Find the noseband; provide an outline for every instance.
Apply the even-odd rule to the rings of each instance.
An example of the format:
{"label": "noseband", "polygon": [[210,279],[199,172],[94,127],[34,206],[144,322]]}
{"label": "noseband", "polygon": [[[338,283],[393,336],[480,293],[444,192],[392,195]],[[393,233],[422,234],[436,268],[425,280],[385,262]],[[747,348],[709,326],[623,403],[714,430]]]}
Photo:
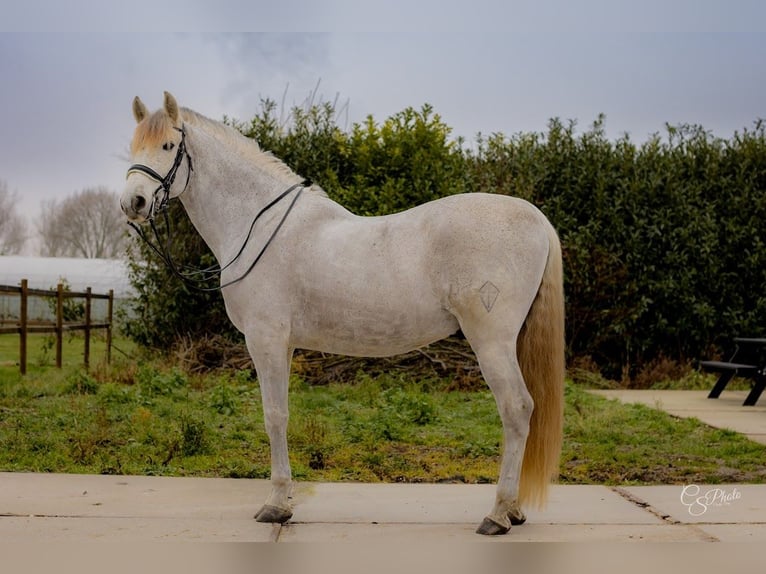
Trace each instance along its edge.
{"label": "noseband", "polygon": [[[187,178],[183,189],[176,197],[184,193],[189,185],[190,175],[193,170],[192,159],[186,148],[185,140],[186,134],[183,127],[175,129],[181,132],[181,141],[173,164],[167,174],[163,177],[150,167],[142,164],[135,164],[129,167],[126,178],[132,173],[143,173],[160,184],[153,193],[152,202],[147,219],[152,230],[156,243],[152,242],[142,227],[131,221],[127,222],[139,236],[160,258],[173,274],[194,290],[206,292],[217,291],[242,280],[250,273],[273,241],[304,189],[313,183],[307,179],[289,187],[259,211],[252,221],[246,237],[236,255],[222,267],[218,264],[205,268],[191,268],[187,266],[180,268],[172,256],[172,236],[167,208],[170,197],[170,190],[177,172],[185,157],[188,165]],[[222,272],[237,261],[244,251],[252,235],[256,223],[260,217],[296,189],[298,190],[279,222],[260,251],[244,273],[232,280],[214,287],[204,286],[213,280],[220,279]],[[155,216],[161,212],[165,221],[166,237],[164,241],[155,223]],[[158,200],[158,196],[161,191],[163,196]]]}

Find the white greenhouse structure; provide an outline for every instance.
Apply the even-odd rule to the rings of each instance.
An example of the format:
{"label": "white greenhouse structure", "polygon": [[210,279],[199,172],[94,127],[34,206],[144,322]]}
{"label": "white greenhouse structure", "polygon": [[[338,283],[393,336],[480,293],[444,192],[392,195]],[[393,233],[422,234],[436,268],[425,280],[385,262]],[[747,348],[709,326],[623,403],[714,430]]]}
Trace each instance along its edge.
{"label": "white greenhouse structure", "polygon": [[[107,294],[110,289],[114,291],[115,308],[119,308],[135,294],[130,282],[127,262],[119,260],[72,258],[56,258],[21,256],[0,256],[0,285],[15,287],[20,286],[22,279],[27,279],[29,289],[55,290],[59,283],[64,283],[68,289],[74,292],[84,292],[89,286],[94,294]],[[0,294],[0,322],[9,322],[19,317],[19,295]],[[52,319],[51,306],[45,298],[30,297],[28,312],[30,320],[46,321]],[[101,315],[94,307],[94,315]]]}

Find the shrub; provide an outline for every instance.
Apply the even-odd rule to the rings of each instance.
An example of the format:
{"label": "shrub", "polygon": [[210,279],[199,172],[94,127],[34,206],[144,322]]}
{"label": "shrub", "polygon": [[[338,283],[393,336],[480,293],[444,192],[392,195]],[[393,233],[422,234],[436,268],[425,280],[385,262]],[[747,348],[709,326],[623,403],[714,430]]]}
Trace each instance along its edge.
{"label": "shrub", "polygon": [[208,448],[207,428],[206,424],[203,420],[194,418],[190,416],[184,416],[180,422],[181,441],[180,448],[182,455],[187,456],[192,456],[205,453]]}
{"label": "shrub", "polygon": [[[683,363],[725,346],[736,335],[763,336],[766,323],[766,239],[766,131],[762,121],[724,141],[698,126],[670,126],[638,145],[626,135],[616,140],[607,139],[603,115],[580,134],[574,121],[551,120],[545,133],[479,136],[473,146],[452,138],[449,126],[429,107],[407,108],[378,124],[372,117],[346,131],[337,126],[335,105],[321,102],[294,109],[285,123],[276,116],[276,104],[266,99],[252,121],[233,125],[281,158],[297,172],[318,182],[332,197],[359,215],[389,214],[452,193],[478,191],[520,196],[540,207],[558,230],[562,243],[565,269],[567,350],[569,358],[589,357],[605,377],[620,380],[648,371],[643,367],[661,356]],[[180,337],[196,338],[212,332],[235,341],[242,341],[228,320],[219,293],[193,293],[171,275],[144,245],[135,245],[131,257],[132,281],[139,295],[125,328],[129,336],[143,345],[161,349]],[[207,268],[214,260],[177,202],[169,208],[175,241],[171,249],[179,265]]]}
{"label": "shrub", "polygon": [[209,404],[211,408],[220,414],[227,415],[231,415],[236,414],[240,406],[240,400],[235,390],[230,386],[226,384],[220,384],[211,390]]}
{"label": "shrub", "polygon": [[66,377],[63,392],[63,394],[78,394],[82,395],[89,394],[96,394],[99,390],[98,381],[85,371],[79,371],[79,370],[72,373]]}
{"label": "shrub", "polygon": [[160,371],[148,365],[139,368],[136,374],[136,382],[140,389],[142,395],[150,397],[157,396],[166,396],[171,395],[180,390],[188,387],[188,378],[180,369],[174,368],[168,371]]}

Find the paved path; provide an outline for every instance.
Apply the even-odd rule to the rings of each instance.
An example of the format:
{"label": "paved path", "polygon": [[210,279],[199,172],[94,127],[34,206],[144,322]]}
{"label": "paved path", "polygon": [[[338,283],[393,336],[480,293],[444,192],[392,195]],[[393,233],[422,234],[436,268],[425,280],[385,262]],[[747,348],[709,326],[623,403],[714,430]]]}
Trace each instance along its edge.
{"label": "paved path", "polygon": [[[256,523],[252,516],[269,491],[268,481],[260,480],[0,473],[0,538],[1,542],[136,541],[176,540],[181,541],[364,542],[471,542],[489,540],[473,532],[494,499],[494,485],[298,483],[294,494],[294,520],[283,526]],[[740,485],[688,487],[683,501],[681,486],[612,487],[555,485],[547,510],[529,513],[529,522],[489,541],[500,544],[519,541],[664,542],[766,541],[766,485]]]}

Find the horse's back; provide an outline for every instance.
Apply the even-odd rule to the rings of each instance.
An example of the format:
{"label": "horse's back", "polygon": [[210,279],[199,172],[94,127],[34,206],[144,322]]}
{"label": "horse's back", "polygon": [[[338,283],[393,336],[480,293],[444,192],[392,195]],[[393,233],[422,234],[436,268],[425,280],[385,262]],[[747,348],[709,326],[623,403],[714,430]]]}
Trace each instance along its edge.
{"label": "horse's back", "polygon": [[432,221],[436,232],[435,240],[449,243],[453,242],[478,241],[480,245],[487,247],[498,245],[519,245],[537,237],[546,237],[549,224],[540,210],[528,201],[515,197],[496,194],[480,193],[472,193],[449,196],[430,202],[410,211],[415,212],[422,208],[425,216]]}
{"label": "horse's back", "polygon": [[[524,275],[523,269],[532,266],[539,275],[539,264],[546,259],[551,227],[544,215],[532,204],[522,199],[498,194],[473,193],[448,196],[392,215],[373,217],[342,217],[323,226],[312,249],[312,261],[325,261],[336,278],[344,277],[345,285],[359,284],[363,290],[369,285],[383,286],[395,291],[424,295],[450,290],[494,269],[507,268],[517,277]],[[430,278],[428,289],[424,289],[424,278]]]}

